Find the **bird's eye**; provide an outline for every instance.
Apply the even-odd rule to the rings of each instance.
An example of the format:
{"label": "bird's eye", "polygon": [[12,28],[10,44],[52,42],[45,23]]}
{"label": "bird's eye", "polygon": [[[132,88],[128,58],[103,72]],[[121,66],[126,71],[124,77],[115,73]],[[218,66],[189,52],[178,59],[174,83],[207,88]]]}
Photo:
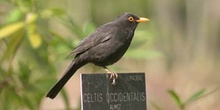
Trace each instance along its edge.
{"label": "bird's eye", "polygon": [[133,22],[134,20],[134,18],[133,17],[129,17],[128,20],[128,21]]}

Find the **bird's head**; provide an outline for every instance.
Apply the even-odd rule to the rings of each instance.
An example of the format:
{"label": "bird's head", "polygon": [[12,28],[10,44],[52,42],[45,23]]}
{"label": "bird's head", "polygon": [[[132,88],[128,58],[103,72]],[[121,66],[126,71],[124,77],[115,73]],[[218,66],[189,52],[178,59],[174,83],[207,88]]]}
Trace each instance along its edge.
{"label": "bird's head", "polygon": [[146,22],[150,21],[148,18],[138,17],[136,15],[129,13],[125,13],[121,15],[114,21],[119,25],[121,26],[119,27],[125,27],[135,29],[137,27],[138,23],[142,22]]}

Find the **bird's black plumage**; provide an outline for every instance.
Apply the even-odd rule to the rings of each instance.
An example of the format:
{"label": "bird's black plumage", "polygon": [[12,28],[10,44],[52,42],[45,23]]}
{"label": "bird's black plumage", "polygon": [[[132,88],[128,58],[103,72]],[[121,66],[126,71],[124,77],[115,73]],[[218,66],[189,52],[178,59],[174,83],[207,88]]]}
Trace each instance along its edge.
{"label": "bird's black plumage", "polygon": [[48,91],[47,97],[54,98],[55,98],[58,93],[66,83],[77,70],[84,65],[88,63],[92,63],[98,66],[100,66],[106,68],[106,66],[110,65],[118,61],[124,54],[128,48],[130,44],[134,34],[135,28],[137,27],[138,23],[144,21],[148,21],[148,19],[144,18],[140,18],[133,14],[127,13],[120,15],[119,17],[112,21],[103,25],[96,30],[96,31],[89,35],[80,42],[80,43],[75,49],[69,56],[74,55],[75,55],[75,59],[74,59],[65,73],[61,78],[49,92]]}

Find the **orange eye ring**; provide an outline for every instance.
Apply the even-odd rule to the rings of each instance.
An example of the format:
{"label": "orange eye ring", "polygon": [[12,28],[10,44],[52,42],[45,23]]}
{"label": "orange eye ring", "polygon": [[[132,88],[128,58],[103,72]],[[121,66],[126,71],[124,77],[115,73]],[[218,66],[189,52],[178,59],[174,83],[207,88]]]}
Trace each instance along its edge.
{"label": "orange eye ring", "polygon": [[128,21],[133,22],[134,20],[134,18],[133,17],[129,17],[128,20]]}

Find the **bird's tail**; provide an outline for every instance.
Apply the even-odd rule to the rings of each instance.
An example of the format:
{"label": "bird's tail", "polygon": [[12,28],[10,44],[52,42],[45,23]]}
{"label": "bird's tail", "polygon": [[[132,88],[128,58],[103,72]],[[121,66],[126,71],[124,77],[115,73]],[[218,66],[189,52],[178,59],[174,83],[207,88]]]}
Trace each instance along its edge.
{"label": "bird's tail", "polygon": [[61,78],[50,90],[47,94],[46,97],[48,97],[52,99],[56,97],[59,92],[71,77],[79,68],[86,64],[85,62],[78,62],[76,58],[70,65],[66,72],[65,73]]}

